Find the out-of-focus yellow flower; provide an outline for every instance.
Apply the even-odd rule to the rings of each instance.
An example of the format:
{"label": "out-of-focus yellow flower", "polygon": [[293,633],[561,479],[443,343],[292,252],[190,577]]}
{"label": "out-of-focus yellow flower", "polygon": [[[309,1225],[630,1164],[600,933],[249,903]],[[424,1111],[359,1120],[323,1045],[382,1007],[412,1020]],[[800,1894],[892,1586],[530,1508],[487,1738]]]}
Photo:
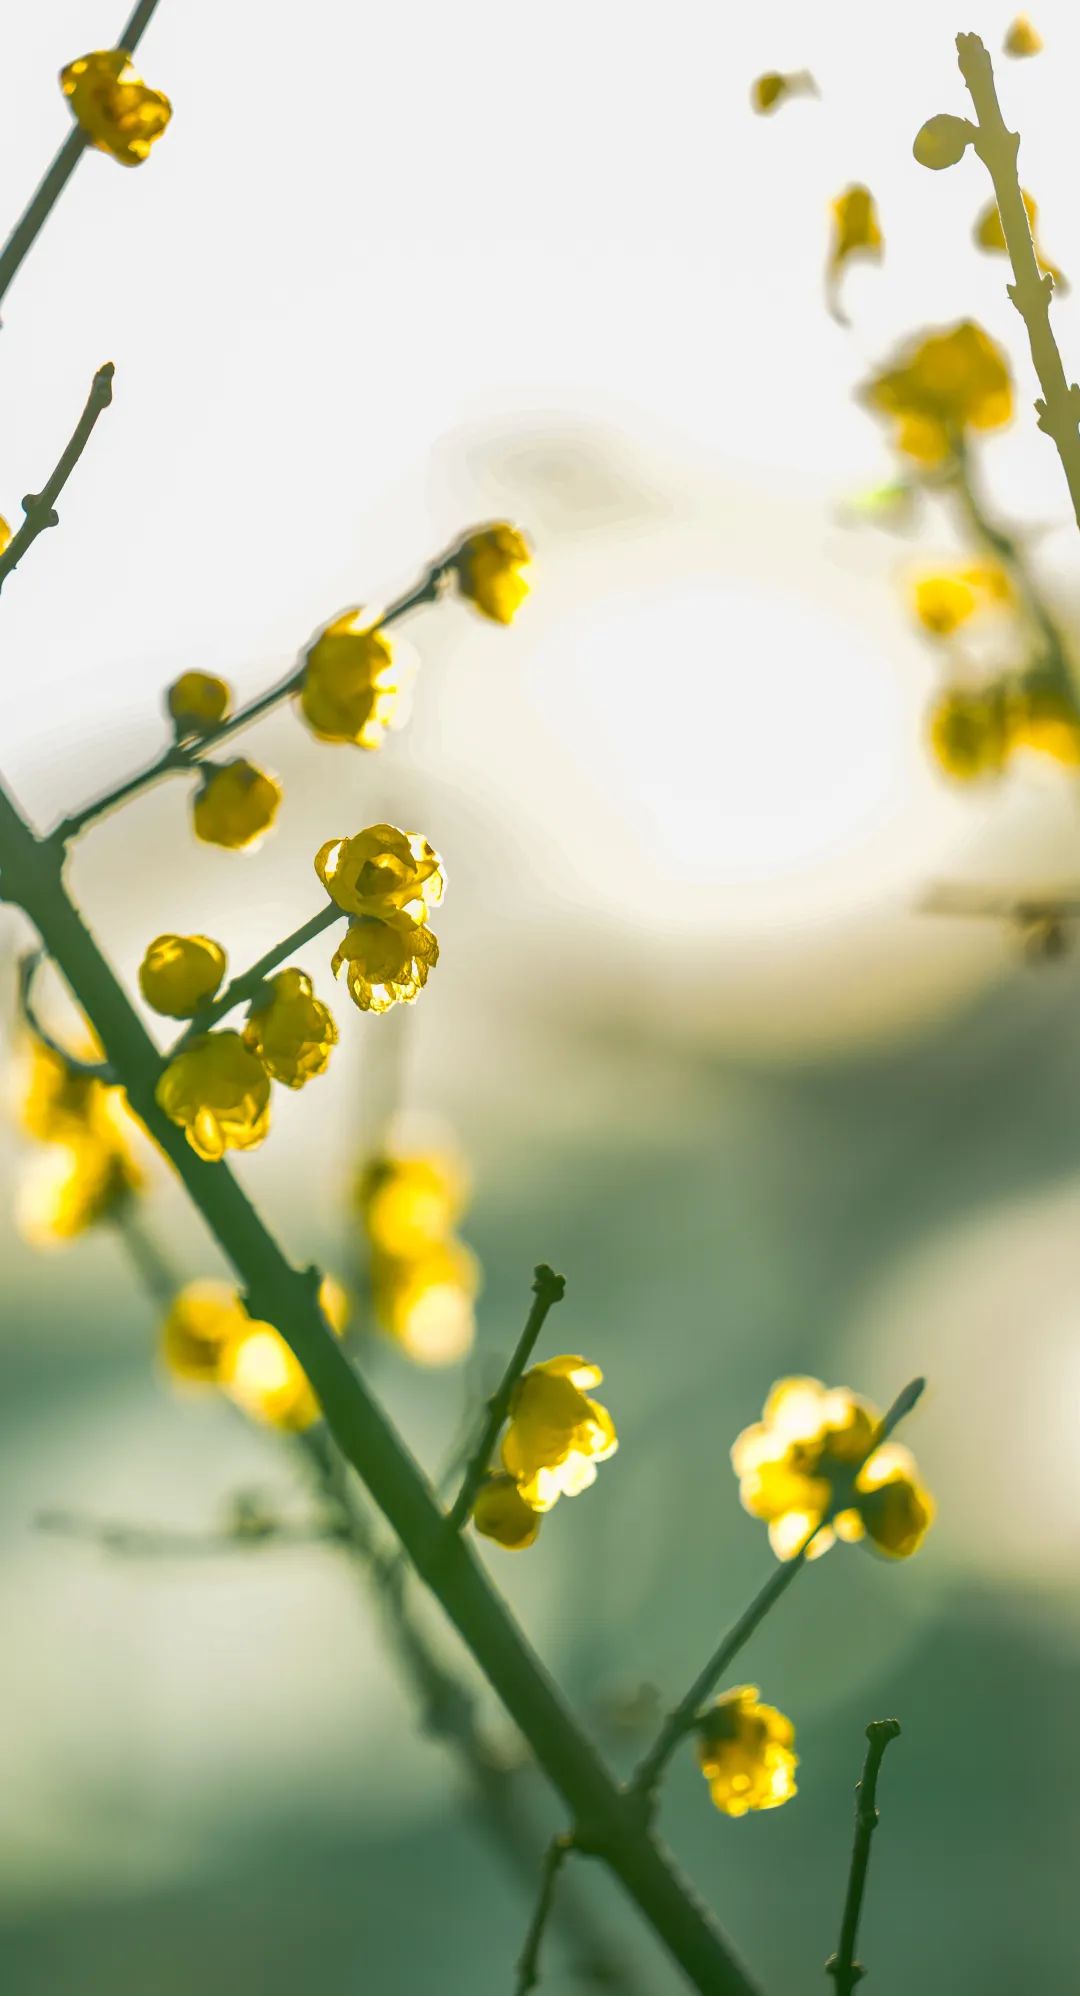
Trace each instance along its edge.
{"label": "out-of-focus yellow flower", "polygon": [[228,1030],[202,1034],[168,1063],[157,1082],[156,1099],[163,1112],[184,1131],[189,1144],[204,1160],[219,1161],[228,1149],[249,1150],[262,1143],[269,1129],[270,1078],[263,1064],[238,1033]]}
{"label": "out-of-focus yellow flower", "polygon": [[925,572],[915,577],[911,585],[911,604],[916,621],[933,637],[948,637],[980,610],[990,607],[1005,607],[1013,602],[1012,586],[1006,573],[998,564],[986,562],[948,571]]}
{"label": "out-of-focus yellow flower", "polygon": [[44,1247],[69,1241],[102,1221],[112,1219],[141,1186],[142,1179],[129,1152],[122,1145],[85,1133],[47,1144],[31,1161],[20,1183],[16,1200],[16,1215],[22,1236],[34,1247]]}
{"label": "out-of-focus yellow flower", "polygon": [[12,530],[7,520],[0,516],[0,554],[4,551],[10,543],[12,536]]}
{"label": "out-of-focus yellow flower", "polygon": [[474,1302],[480,1286],[479,1262],[465,1244],[451,1237],[413,1254],[393,1255],[376,1252],[371,1263],[372,1308],[379,1326],[417,1363],[433,1366],[454,1363],[466,1355],[475,1338]]}
{"label": "out-of-focus yellow flower", "polygon": [[325,1071],[339,1032],[327,1006],[315,996],[310,978],[299,969],[289,967],[268,980],[250,1010],[243,1037],[274,1079],[294,1089]]}
{"label": "out-of-focus yellow flower", "polygon": [[459,591],[481,614],[500,624],[509,625],[531,590],[532,550],[526,537],[520,529],[505,521],[476,531],[464,540],[455,558]]}
{"label": "out-of-focus yellow flower", "polygon": [[1063,688],[1050,681],[1033,678],[1022,684],[1009,703],[1007,713],[1008,749],[1027,749],[1049,757],[1071,769],[1080,767],[1080,712],[1076,703]]}
{"label": "out-of-focus yellow flower", "polygon": [[328,625],[307,651],[299,698],[302,713],[315,734],[325,741],[352,743],[369,750],[381,748],[387,728],[393,725],[400,694],[400,678],[389,637],[378,627],[356,627],[362,612],[354,608]]}
{"label": "out-of-focus yellow flower", "polygon": [[355,1004],[362,1010],[382,1015],[398,1002],[414,1002],[440,957],[436,935],[424,924],[403,913],[393,912],[383,919],[364,917],[352,922],[330,961],[334,976],[346,965],[346,985]]}
{"label": "out-of-focus yellow flower", "polygon": [[741,1817],[748,1812],[779,1807],[797,1793],[794,1772],[799,1760],[793,1751],[795,1732],[791,1721],[777,1709],[760,1702],[757,1686],[745,1685],[724,1693],[698,1724],[698,1757],[716,1808],[732,1817]]}
{"label": "out-of-focus yellow flower", "polygon": [[464,1174],[454,1160],[442,1154],[393,1155],[382,1152],[366,1161],[357,1176],[355,1198],[365,1232],[373,1247],[389,1256],[406,1257],[421,1254],[450,1235],[464,1209],[467,1188]]}
{"label": "out-of-focus yellow flower", "polygon": [[[1008,254],[1004,232],[996,200],[991,200],[980,212],[973,229],[973,239],[977,247],[989,253]],[[1038,206],[1029,192],[1022,190],[1022,198],[1032,236],[1037,261],[1041,272],[1050,276],[1059,292],[1067,292],[1068,284],[1062,271],[1046,257],[1038,241],[1037,226]]]}
{"label": "out-of-focus yellow flower", "polygon": [[497,1472],[488,1476],[478,1490],[472,1510],[473,1522],[477,1531],[508,1549],[524,1549],[532,1545],[538,1537],[541,1523],[541,1515],[524,1500],[513,1477],[503,1472]]}
{"label": "out-of-focus yellow flower", "polygon": [[837,317],[842,317],[837,301],[837,288],[841,276],[851,258],[858,257],[880,261],[884,252],[884,241],[874,197],[868,188],[861,184],[852,184],[833,200],[830,208],[832,228],[827,267],[827,290],[831,309]]}
{"label": "out-of-focus yellow flower", "polygon": [[226,967],[225,952],[218,943],[202,935],[186,936],[168,933],[157,937],[148,947],[138,972],[138,980],[144,999],[157,1013],[177,1019],[190,1018],[214,996],[220,986]]}
{"label": "out-of-focus yellow flower", "polygon": [[[122,1091],[69,1064],[31,1031],[25,1037],[18,1101],[18,1118],[27,1135],[45,1143],[116,1132]],[[88,1040],[85,1048],[87,1060],[99,1057],[101,1050]]]}
{"label": "out-of-focus yellow flower", "polygon": [[801,95],[818,95],[818,88],[812,75],[807,71],[793,73],[767,72],[757,77],[751,85],[750,98],[752,108],[759,115],[770,115],[792,98]]}
{"label": "out-of-focus yellow flower", "polygon": [[251,848],[260,840],[273,823],[282,799],[282,791],[277,781],[242,757],[208,769],[193,799],[193,822],[196,835],[203,841],[231,849]]}
{"label": "out-of-focus yellow flower", "polygon": [[154,142],[164,133],[173,111],[169,100],[162,92],[149,88],[133,68],[131,56],[122,49],[95,51],[64,66],[59,81],[73,114],[92,144],[126,166],[135,166],[145,161]]}
{"label": "out-of-focus yellow flower", "polygon": [[1005,765],[1012,742],[1008,728],[1006,704],[999,689],[992,686],[980,691],[953,690],[940,695],[930,710],[927,729],[930,748],[935,760],[946,775],[963,782],[1000,775]]}
{"label": "out-of-focus yellow flower", "polygon": [[501,1454],[504,1468],[514,1477],[524,1500],[537,1511],[548,1511],[561,1495],[574,1496],[595,1482],[597,1464],[608,1459],[618,1448],[615,1427],[607,1409],[586,1395],[603,1377],[600,1369],[577,1356],[561,1355],[531,1368],[514,1388]]}
{"label": "out-of-focus yellow flower", "polygon": [[778,1559],[792,1558],[816,1532],[808,1557],[818,1557],[840,1537],[851,1542],[868,1535],[875,1547],[893,1557],[905,1557],[916,1551],[933,1519],[933,1502],[919,1481],[910,1452],[890,1442],[873,1448],[881,1418],[876,1408],[846,1388],[828,1389],[816,1378],[796,1377],[778,1381],[766,1401],[762,1421],[744,1430],[733,1445],[731,1457],[744,1507],[755,1517],[768,1521],[770,1542]]}
{"label": "out-of-focus yellow flower", "polygon": [[332,899],[346,914],[382,917],[393,911],[404,911],[422,922],[431,908],[442,901],[446,883],[445,869],[439,855],[424,837],[381,822],[352,837],[328,840],[319,850],[314,861],[316,873]]}
{"label": "out-of-focus yellow flower", "polygon": [[1003,44],[1004,53],[1014,57],[1030,57],[1040,52],[1044,46],[1043,39],[1027,16],[1021,15],[1014,19],[1006,33]]}
{"label": "out-of-focus yellow flower", "polygon": [[190,671],[183,674],[169,687],[166,697],[167,709],[180,735],[212,733],[230,712],[232,696],[230,686],[220,678],[200,671]]}
{"label": "out-of-focus yellow flower", "polygon": [[167,1370],[177,1379],[208,1384],[220,1382],[223,1356],[230,1347],[249,1333],[252,1323],[236,1291],[224,1282],[205,1281],[188,1284],[176,1294],[161,1325],[160,1354]]}
{"label": "out-of-focus yellow flower", "polygon": [[968,429],[983,430],[998,428],[1011,421],[1013,410],[1012,382],[1005,355],[974,321],[967,320],[909,343],[891,365],[866,382],[860,394],[868,407],[894,421],[896,447],[906,455],[925,465],[939,464],[951,454]]}
{"label": "out-of-focus yellow flower", "polygon": [[222,1382],[229,1395],[252,1419],[288,1432],[301,1432],[319,1419],[320,1407],[302,1366],[278,1331],[269,1324],[250,1319],[246,1334],[227,1347],[222,1360]]}

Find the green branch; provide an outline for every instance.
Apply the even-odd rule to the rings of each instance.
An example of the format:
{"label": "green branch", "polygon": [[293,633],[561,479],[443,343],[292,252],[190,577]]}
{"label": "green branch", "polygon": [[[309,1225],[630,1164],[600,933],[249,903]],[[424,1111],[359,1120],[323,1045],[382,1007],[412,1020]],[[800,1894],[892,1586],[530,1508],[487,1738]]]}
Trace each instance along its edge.
{"label": "green branch", "polygon": [[335,903],[329,901],[320,911],[272,947],[245,971],[232,980],[216,997],[196,1014],[174,1045],[163,1057],[169,1061],[195,1038],[210,1029],[237,1007],[255,996],[270,973],[334,923],[346,919],[344,911]]}
{"label": "green branch", "polygon": [[24,497],[22,503],[24,520],[0,556],[0,588],[28,548],[41,533],[59,524],[55,504],[83,452],[101,413],[112,402],[113,362],[107,362],[97,370],[82,414],[68,443],[41,492]]}
{"label": "green branch", "polygon": [[[83,153],[91,143],[88,136],[77,123],[70,131],[53,160],[23,215],[13,229],[0,255],[0,303],[32,247]],[[116,46],[133,54],[158,4],[158,0],[140,0],[123,28]]]}
{"label": "green branch", "polygon": [[979,543],[998,560],[1011,578],[1024,611],[1041,642],[1041,666],[1052,675],[1066,697],[1076,704],[1076,693],[1063,634],[1044,598],[1020,542],[990,514],[978,483],[971,456],[962,439],[957,442],[955,460],[944,480],[945,489],[953,494],[962,517]]}
{"label": "green branch", "polygon": [[1006,128],[998,100],[990,56],[978,35],[961,33],[956,39],[959,67],[974,108],[978,128],[971,144],[990,174],[1014,279],[1006,291],[1025,323],[1033,363],[1042,389],[1042,400],[1035,403],[1039,426],[1054,442],[1062,464],[1078,525],[1080,512],[1080,388],[1068,382],[1048,316],[1054,280],[1040,269],[1016,171],[1020,136]]}
{"label": "green branch", "polygon": [[551,1308],[564,1298],[565,1280],[542,1263],[534,1271],[534,1301],[523,1330],[498,1387],[489,1400],[479,1438],[468,1460],[461,1485],[448,1515],[447,1523],[449,1531],[458,1532],[469,1517],[477,1493],[485,1477],[500,1430],[507,1416],[515,1386],[526,1368]]}
{"label": "green branch", "polygon": [[668,1714],[653,1745],[640,1764],[630,1785],[630,1793],[646,1806],[652,1801],[658,1782],[678,1744],[693,1729],[702,1706],[743,1647],[807,1563],[816,1538],[851,1501],[851,1489],[863,1465],[877,1451],[916,1404],[926,1385],[919,1377],[902,1390],[883,1417],[865,1453],[851,1469],[843,1487],[835,1489],[831,1503],[818,1525],[791,1559],[780,1564],[728,1632],[678,1704]]}
{"label": "green branch", "polygon": [[518,1964],[515,1985],[515,1996],[529,1996],[540,1980],[540,1948],[553,1908],[556,1883],[563,1864],[573,1848],[573,1839],[563,1835],[552,1838],[543,1859],[539,1894]]}
{"label": "green branch", "polygon": [[57,848],[34,835],[6,792],[0,787],[0,872],[6,897],[24,908],[101,1041],[134,1109],[174,1168],[240,1282],[251,1315],[276,1325],[311,1381],[333,1438],[402,1543],[415,1569],[440,1603],[569,1810],[576,1836],[602,1857],[695,1988],[705,1996],[756,1996],[757,1985],[605,1765],[462,1536],[448,1537],[445,1515],[428,1481],[331,1332],[318,1305],[319,1271],[292,1265],[226,1165],[200,1159],[157,1106],[154,1092],[161,1061],[153,1042],[65,889]]}
{"label": "green branch", "polygon": [[867,1875],[871,1840],[879,1819],[876,1803],[876,1791],[881,1762],[888,1744],[900,1735],[901,1727],[896,1719],[871,1722],[866,1729],[868,1745],[862,1776],[855,1789],[856,1811],[854,1842],[838,1950],[826,1963],[826,1973],[834,1979],[835,1996],[850,1996],[866,1971],[855,1959],[858,1929]]}
{"label": "green branch", "polygon": [[[195,770],[224,742],[263,717],[301,689],[306,669],[303,663],[194,741],[171,742],[141,769],[59,821],[49,836],[60,850],[88,826],[174,773]],[[453,567],[457,549],[431,564],[419,581],[391,605],[378,620],[375,628],[386,629],[419,607],[437,600]]]}

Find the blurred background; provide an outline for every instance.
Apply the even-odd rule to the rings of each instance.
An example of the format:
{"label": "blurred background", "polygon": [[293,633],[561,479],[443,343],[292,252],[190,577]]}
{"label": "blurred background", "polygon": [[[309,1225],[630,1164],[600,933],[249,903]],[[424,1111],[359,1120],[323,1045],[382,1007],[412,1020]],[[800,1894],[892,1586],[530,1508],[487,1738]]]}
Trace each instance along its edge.
{"label": "blurred background", "polygon": [[[174,100],[174,125],[138,174],[89,153],[5,303],[0,359],[0,512],[42,483],[104,358],[116,360],[116,398],[61,502],[62,526],[37,544],[4,593],[4,777],[42,825],[156,752],[164,686],[189,667],[224,674],[246,698],[286,671],[313,630],[346,604],[384,604],[469,524],[519,518],[537,544],[536,592],[509,633],[447,600],[406,626],[417,668],[411,722],[378,756],[317,744],[287,711],[242,739],[286,790],[275,834],[252,856],[195,845],[180,782],[86,834],[71,871],[89,918],[128,979],[160,929],[219,935],[239,967],[314,910],[313,850],[382,816],[425,831],[448,859],[442,963],[411,1014],[380,1021],[336,1003],[343,1036],[327,1079],[277,1107],[274,1138],[239,1169],[293,1254],[348,1272],[356,1252],[347,1181],[389,1087],[414,1126],[451,1134],[475,1179],[466,1233],[486,1270],[472,1380],[490,1377],[520,1328],[537,1259],[567,1274],[553,1344],[601,1363],[622,1450],[526,1557],[484,1551],[535,1642],[622,1764],[636,1759],[635,1707],[675,1696],[770,1568],[763,1529],[740,1511],[727,1451],[778,1375],[803,1370],[886,1401],[916,1371],[931,1385],[908,1434],[941,1512],[920,1558],[896,1570],[844,1548],[805,1576],[739,1665],[797,1724],[801,1794],[792,1808],[734,1823],[718,1816],[688,1755],[667,1785],[665,1830],[768,1991],[814,1990],[836,1939],[865,1722],[895,1713],[905,1733],[886,1761],[863,1947],[879,1996],[1013,1996],[1074,1981],[1080,1628],[1080,985],[1071,961],[1033,972],[999,925],[919,914],[929,881],[1058,886],[1080,874],[1076,777],[1033,759],[988,790],[951,788],[926,755],[923,714],[938,674],[905,609],[905,568],[951,551],[942,523],[919,518],[903,538],[867,527],[853,501],[895,475],[885,440],[851,391],[911,331],[973,315],[1009,350],[1017,380],[1017,423],[982,448],[984,482],[1004,514],[1035,529],[1040,578],[1067,629],[1080,630],[1080,566],[1057,459],[1028,412],[1036,389],[1001,264],[970,246],[987,185],[975,162],[930,176],[910,156],[923,118],[965,108],[951,35],[973,26],[999,51],[1009,11],[786,6],[500,7],[161,4],[137,66]],[[207,1559],[122,1560],[35,1529],[50,1509],[201,1531],[240,1486],[292,1502],[296,1481],[275,1437],[247,1428],[222,1400],[178,1398],[154,1362],[155,1315],[108,1230],[44,1258],[3,1219],[0,1569],[9,1633],[0,1649],[2,1949],[11,1996],[445,1989],[506,1996],[533,1894],[465,1807],[453,1760],[420,1733],[368,1600],[333,1551],[279,1548]],[[55,72],[120,28],[104,0],[56,0],[13,21],[0,82],[0,182],[13,221],[68,127]],[[1079,278],[1076,11],[1042,0],[1043,56],[997,67],[1052,256]],[[387,1345],[369,1363],[395,1417],[428,1467],[442,1461],[467,1399],[461,1370],[420,1371]],[[845,277],[846,329],[823,306],[829,200],[854,179],[877,195],[887,254]],[[578,1890],[655,1996],[679,1981],[600,1876],[583,1865]],[[212,1248],[159,1168],[152,1222],[186,1277],[219,1274]],[[822,92],[755,119],[748,90],[760,71],[810,68]],[[580,1990],[579,1947],[554,1936],[543,1988]],[[1067,368],[1080,366],[1076,293],[1054,308]],[[10,1212],[26,1149],[10,1128],[2,1152]],[[523,1780],[538,1836],[561,1826],[547,1795]]]}

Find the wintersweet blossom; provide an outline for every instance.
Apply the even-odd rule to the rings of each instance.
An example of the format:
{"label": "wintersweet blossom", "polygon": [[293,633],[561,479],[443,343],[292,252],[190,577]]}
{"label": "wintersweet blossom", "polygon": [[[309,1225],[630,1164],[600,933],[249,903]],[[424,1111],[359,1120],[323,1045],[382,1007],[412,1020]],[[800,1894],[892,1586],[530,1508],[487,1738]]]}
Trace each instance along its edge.
{"label": "wintersweet blossom", "polygon": [[504,625],[510,624],[531,590],[532,550],[526,537],[520,529],[506,522],[499,522],[471,534],[461,543],[454,560],[460,594],[479,612],[491,620]]}
{"label": "wintersweet blossom", "polygon": [[377,626],[356,625],[363,613],[353,608],[328,625],[307,650],[298,697],[302,714],[314,733],[322,740],[353,744],[369,750],[380,748],[397,715],[401,684],[391,639]]}
{"label": "wintersweet blossom", "polygon": [[180,735],[203,735],[213,732],[230,712],[232,698],[231,689],[225,681],[216,676],[193,670],[183,674],[167,689],[166,700],[167,710]]}
{"label": "wintersweet blossom", "polygon": [[91,143],[127,167],[144,163],[154,142],[164,133],[173,111],[169,100],[162,92],[148,87],[132,66],[131,55],[122,49],[95,51],[68,63],[60,74],[60,85],[74,116]]}
{"label": "wintersweet blossom", "polygon": [[770,1542],[779,1559],[792,1558],[813,1537],[808,1556],[816,1558],[840,1538],[851,1541],[867,1536],[878,1550],[893,1557],[907,1557],[917,1549],[933,1519],[933,1502],[919,1480],[911,1453],[890,1441],[875,1448],[881,1417],[876,1408],[844,1387],[830,1389],[814,1378],[792,1377],[777,1382],[766,1401],[762,1421],[742,1431],[730,1455],[744,1506],[753,1516],[768,1521]]}
{"label": "wintersweet blossom", "polygon": [[514,1478],[505,1472],[496,1472],[487,1476],[477,1492],[473,1505],[472,1518],[477,1531],[508,1549],[516,1550],[530,1547],[537,1539],[542,1521],[540,1513],[525,1501]]}
{"label": "wintersweet blossom", "polygon": [[245,1044],[257,1055],[273,1079],[295,1089],[325,1071],[338,1036],[338,1028],[327,1006],[315,996],[311,980],[303,971],[291,966],[268,979],[252,1004],[243,1033]]}
{"label": "wintersweet blossom", "polygon": [[534,1366],[517,1382],[511,1399],[508,1423],[501,1450],[503,1468],[514,1477],[524,1501],[537,1511],[549,1511],[561,1495],[575,1496],[595,1482],[597,1464],[610,1458],[618,1448],[615,1427],[607,1408],[587,1395],[603,1379],[602,1371],[579,1356],[561,1355]]}
{"label": "wintersweet blossom", "polygon": [[974,321],[966,320],[910,341],[896,356],[894,362],[871,378],[862,388],[862,399],[871,409],[893,421],[895,446],[901,453],[929,466],[940,463],[951,455],[968,430],[998,429],[1010,421],[1013,413],[1012,381],[1005,353]]}
{"label": "wintersweet blossom", "polygon": [[242,757],[229,762],[208,767],[193,800],[193,824],[196,835],[205,842],[236,850],[253,847],[273,825],[282,797],[281,788],[275,779]]}
{"label": "wintersweet blossom", "polygon": [[212,998],[220,986],[226,967],[225,951],[216,941],[201,935],[185,936],[167,933],[156,937],[147,948],[138,973],[140,990],[148,1005],[162,1015],[179,1019],[190,1018]]}
{"label": "wintersweet blossom", "polygon": [[249,1150],[261,1144],[269,1129],[270,1078],[264,1065],[238,1033],[228,1030],[202,1034],[181,1050],[165,1067],[156,1086],[156,1099],[163,1112],[184,1131],[189,1144],[203,1160],[219,1161],[228,1149]]}
{"label": "wintersweet blossom", "polygon": [[757,1686],[744,1685],[725,1692],[698,1722],[698,1758],[716,1807],[731,1818],[780,1806],[797,1794],[794,1772],[799,1760],[792,1750],[795,1736],[792,1722],[776,1708],[760,1702]]}

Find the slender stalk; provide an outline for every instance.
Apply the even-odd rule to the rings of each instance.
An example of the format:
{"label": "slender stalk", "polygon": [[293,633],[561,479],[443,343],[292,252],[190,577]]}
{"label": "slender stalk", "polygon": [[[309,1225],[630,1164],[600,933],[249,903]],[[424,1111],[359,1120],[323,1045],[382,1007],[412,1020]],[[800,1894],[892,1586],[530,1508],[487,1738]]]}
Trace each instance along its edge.
{"label": "slender stalk", "polygon": [[660,1778],[682,1738],[693,1729],[701,1706],[755,1631],[805,1566],[818,1536],[829,1527],[834,1516],[851,1503],[851,1488],[864,1463],[877,1451],[916,1404],[925,1387],[925,1379],[917,1378],[904,1388],[886,1412],[861,1460],[853,1466],[843,1489],[836,1489],[830,1506],[794,1557],[780,1564],[724,1637],[683,1697],[664,1720],[654,1744],[640,1764],[630,1784],[630,1793],[646,1805],[651,1802]]}
{"label": "slender stalk", "polygon": [[979,485],[970,453],[961,439],[957,442],[953,469],[949,475],[946,489],[951,492],[965,521],[978,541],[999,561],[1012,580],[1026,615],[1041,640],[1042,653],[1041,664],[1053,677],[1067,697],[1076,704],[1076,693],[1063,634],[1044,599],[1022,546],[990,513]]}
{"label": "slender stalk", "polygon": [[[299,692],[306,668],[303,662],[195,741],[173,742],[127,779],[108,789],[57,823],[49,837],[61,849],[88,826],[174,773],[199,767],[219,746]],[[439,596],[454,565],[456,550],[432,563],[418,582],[385,610],[376,627],[383,630]]]}
{"label": "slender stalk", "polygon": [[316,1527],[271,1521],[257,1529],[189,1532],[125,1522],[105,1521],[60,1511],[43,1513],[35,1520],[38,1531],[96,1545],[113,1555],[138,1559],[215,1557],[239,1551],[245,1553],[257,1546],[291,1546],[324,1543],[333,1535]]}
{"label": "slender stalk", "polygon": [[557,1836],[549,1844],[542,1863],[539,1895],[518,1964],[515,1985],[515,1996],[529,1996],[540,1980],[540,1948],[553,1908],[556,1883],[561,1869],[573,1846],[572,1838]]}
{"label": "slender stalk", "polygon": [[1032,360],[1042,389],[1042,399],[1035,404],[1039,427],[1051,438],[1058,451],[1078,525],[1080,517],[1080,388],[1068,382],[1049,318],[1053,279],[1040,270],[1020,187],[1017,166],[1019,135],[1007,129],[1000,109],[990,55],[978,35],[961,33],[956,39],[959,67],[974,108],[978,130],[972,144],[991,177],[1014,279],[1006,290],[1026,326]]}
{"label": "slender stalk", "polygon": [[[13,229],[0,255],[0,303],[32,247],[83,153],[91,143],[87,135],[77,123],[68,134],[45,174],[23,215]],[[158,0],[140,0],[122,30],[116,46],[133,54],[158,4]]]}
{"label": "slender stalk", "polygon": [[25,496],[22,502],[24,520],[0,557],[0,588],[28,548],[41,533],[58,524],[56,502],[83,452],[101,413],[112,402],[113,362],[107,362],[97,370],[83,411],[69,441],[41,492]]}
{"label": "slender stalk", "polygon": [[447,1523],[449,1531],[458,1532],[470,1515],[475,1497],[486,1474],[499,1432],[507,1416],[514,1389],[528,1363],[551,1308],[563,1299],[565,1280],[542,1263],[534,1271],[534,1300],[525,1325],[498,1387],[488,1402],[481,1433],[467,1463],[461,1485],[448,1515]]}
{"label": "slender stalk", "polygon": [[267,976],[278,966],[337,921],[346,920],[344,912],[334,902],[328,902],[318,913],[273,946],[245,971],[232,980],[216,997],[195,1016],[165,1057],[171,1059],[194,1038],[208,1030],[235,1008],[254,996]]}
{"label": "slender stalk", "polygon": [[45,961],[45,953],[40,949],[34,949],[24,954],[18,964],[17,1004],[19,1012],[36,1040],[61,1061],[69,1073],[87,1080],[97,1080],[108,1086],[115,1079],[107,1063],[85,1060],[71,1053],[44,1025],[38,1016],[33,996],[33,985],[38,971]]}
{"label": "slender stalk", "polygon": [[834,1979],[835,1996],[850,1996],[867,1971],[855,1958],[858,1929],[866,1881],[872,1836],[880,1818],[876,1805],[876,1791],[881,1762],[888,1744],[900,1735],[901,1727],[896,1719],[871,1722],[866,1729],[868,1746],[861,1778],[855,1789],[856,1807],[854,1842],[838,1950],[826,1964],[826,1973]]}
{"label": "slender stalk", "polygon": [[451,1536],[430,1484],[329,1329],[318,1303],[319,1270],[292,1264],[225,1164],[201,1160],[154,1100],[160,1056],[108,962],[67,893],[56,848],[35,835],[0,785],[0,870],[7,898],[24,908],[105,1048],[134,1109],[178,1174],[210,1232],[235,1270],[252,1316],[275,1323],[311,1381],[331,1434],[402,1544],[420,1577],[442,1606],[570,1812],[575,1836],[605,1861],[692,1985],[706,1996],[754,1996],[759,1987],[602,1760],[462,1535]]}

